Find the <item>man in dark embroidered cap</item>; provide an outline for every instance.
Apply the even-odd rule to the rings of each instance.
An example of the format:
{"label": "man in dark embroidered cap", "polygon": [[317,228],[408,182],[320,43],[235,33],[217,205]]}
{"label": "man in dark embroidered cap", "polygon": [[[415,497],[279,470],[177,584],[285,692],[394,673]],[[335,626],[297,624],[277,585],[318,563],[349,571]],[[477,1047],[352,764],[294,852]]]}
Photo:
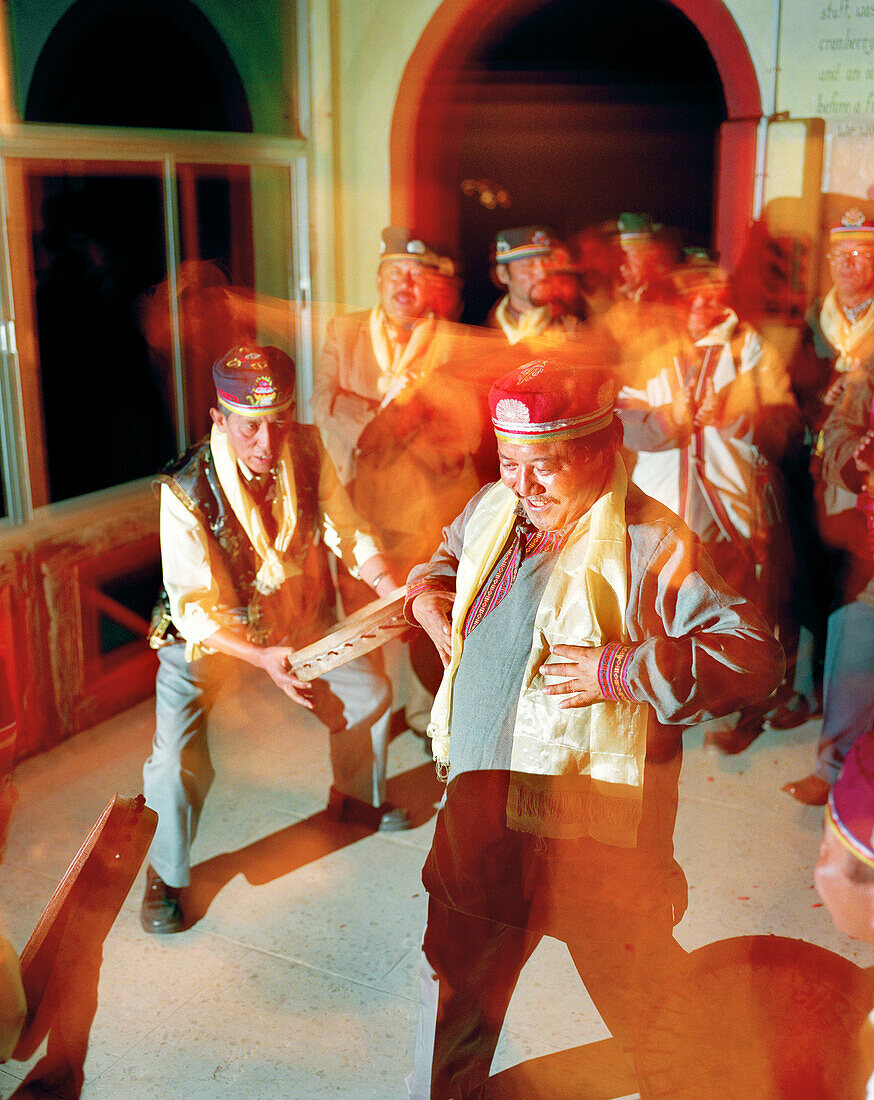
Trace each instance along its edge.
{"label": "man in dark embroidered cap", "polygon": [[825,804],[830,786],[859,730],[869,728],[874,710],[874,663],[871,640],[874,635],[874,559],[869,523],[874,457],[871,445],[874,402],[874,224],[858,209],[845,212],[840,224],[831,228],[829,258],[834,284],[821,305],[819,348],[825,336],[832,359],[830,384],[822,398],[822,414],[814,424],[819,430],[817,451],[821,473],[822,505],[819,518],[825,542],[833,549],[821,575],[811,575],[810,583],[820,598],[820,612],[827,612],[823,669],[823,720],[815,767],[809,775],[786,784],[782,789],[808,806]]}
{"label": "man in dark embroidered cap", "polygon": [[617,219],[616,227],[619,246],[623,255],[620,271],[623,281],[618,290],[620,296],[634,302],[654,302],[673,303],[676,297],[671,275],[677,261],[676,245],[668,231],[648,214],[624,212]]}
{"label": "man in dark embroidered cap", "polygon": [[384,802],[389,699],[388,684],[367,659],[356,660],[310,683],[299,680],[288,668],[290,654],[327,633],[334,622],[335,595],[328,570],[328,548],[380,596],[398,586],[377,544],[352,509],[315,429],[294,422],[294,367],[288,356],[274,347],[243,346],[230,350],[213,368],[217,398],[211,435],[158,477],[161,487],[160,536],[167,611],[156,686],[157,725],[151,755],[143,768],[146,803],[158,812],[159,822],[150,852],[141,922],[147,933],[177,932],[185,925],[178,891],[189,884],[190,850],[213,775],[205,732],[209,710],[234,658],[264,671],[289,698],[313,711],[329,727],[334,780],[327,813],[338,820],[356,820],[384,830],[408,828],[407,813]]}
{"label": "man in dark embroidered cap", "polygon": [[672,850],[682,727],[769,693],[782,675],[782,652],[753,606],[725,587],[690,531],[663,507],[630,485],[617,449],[622,434],[614,414],[612,381],[595,369],[569,370],[539,359],[499,379],[489,395],[502,479],[479,492],[447,530],[437,554],[408,577],[408,615],[427,629],[447,668],[431,714],[434,755],[449,784],[422,877],[431,898],[423,948],[422,1007],[414,1069],[407,1083],[412,1098],[474,1096],[486,1079],[503,1019],[520,970],[544,933],[563,939],[603,1019],[631,1058],[639,1015],[684,962],[671,930],[685,909],[685,884]]}
{"label": "man in dark embroidered cap", "polygon": [[363,430],[376,416],[380,410],[399,397],[413,382],[425,377],[448,356],[447,346],[437,338],[442,331],[432,312],[431,278],[439,273],[441,259],[432,248],[401,227],[383,229],[376,281],[379,302],[373,309],[339,316],[331,322],[315,378],[312,405],[314,417],[344,485],[350,486],[356,472],[356,449]]}

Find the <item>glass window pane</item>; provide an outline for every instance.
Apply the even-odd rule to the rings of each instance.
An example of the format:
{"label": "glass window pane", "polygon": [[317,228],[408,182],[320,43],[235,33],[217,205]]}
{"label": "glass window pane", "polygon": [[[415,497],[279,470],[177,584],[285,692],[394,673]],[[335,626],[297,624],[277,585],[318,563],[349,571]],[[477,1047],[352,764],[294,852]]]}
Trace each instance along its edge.
{"label": "glass window pane", "polygon": [[33,259],[34,313],[50,501],[63,500],[151,474],[176,452],[170,374],[152,361],[138,318],[144,292],[164,278],[166,267],[160,166],[91,164],[68,166],[34,162],[25,168],[25,196]]}
{"label": "glass window pane", "polygon": [[289,276],[291,256],[289,168],[282,166],[180,164],[178,170],[181,267],[177,277],[181,340],[186,382],[187,426],[190,439],[201,438],[209,429],[209,408],[214,400],[211,371],[212,362],[236,344],[251,341],[277,345],[293,355]]}

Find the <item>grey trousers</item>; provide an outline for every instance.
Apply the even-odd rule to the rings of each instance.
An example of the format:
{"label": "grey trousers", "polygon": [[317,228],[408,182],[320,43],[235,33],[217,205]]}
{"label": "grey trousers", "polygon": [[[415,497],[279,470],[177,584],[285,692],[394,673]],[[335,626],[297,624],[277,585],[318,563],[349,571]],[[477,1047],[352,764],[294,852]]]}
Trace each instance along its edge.
{"label": "grey trousers", "polygon": [[859,599],[832,612],[828,620],[824,666],[824,697],[823,718],[818,749],[818,759],[814,774],[830,784],[834,784],[847,754],[857,738],[874,727],[874,608]]}
{"label": "grey trousers", "polygon": [[[188,663],[181,644],[159,649],[159,668],[156,681],[156,727],[151,754],[144,766],[143,787],[147,805],[158,813],[158,825],[149,853],[149,861],[162,880],[171,887],[186,887],[190,880],[190,851],[197,829],[200,814],[215,774],[210,759],[206,722],[219,690],[232,668],[233,658],[215,653]],[[377,806],[385,800],[386,766],[391,696],[389,684],[365,656],[329,672],[314,682],[314,712],[328,729],[334,786],[340,791]]]}

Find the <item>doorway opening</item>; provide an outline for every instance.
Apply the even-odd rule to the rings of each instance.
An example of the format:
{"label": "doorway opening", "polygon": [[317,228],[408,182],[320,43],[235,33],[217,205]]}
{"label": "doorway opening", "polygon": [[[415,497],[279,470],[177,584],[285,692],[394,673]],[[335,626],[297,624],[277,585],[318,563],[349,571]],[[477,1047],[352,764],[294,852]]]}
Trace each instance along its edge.
{"label": "doorway opening", "polygon": [[[393,217],[461,257],[465,273],[466,320],[480,321],[498,293],[489,280],[490,254],[496,231],[507,226],[546,223],[562,237],[617,216],[624,210],[644,211],[678,230],[685,244],[716,244],[719,220],[748,222],[744,185],[732,195],[717,193],[717,164],[723,123],[743,116],[754,128],[759,112],[758,88],[745,45],[727,11],[699,0],[618,0],[617,4],[581,6],[573,0],[508,1],[500,11],[479,0],[454,7],[455,18],[433,19],[409,63],[401,87],[392,130]],[[752,172],[752,162],[736,165],[739,173]]]}

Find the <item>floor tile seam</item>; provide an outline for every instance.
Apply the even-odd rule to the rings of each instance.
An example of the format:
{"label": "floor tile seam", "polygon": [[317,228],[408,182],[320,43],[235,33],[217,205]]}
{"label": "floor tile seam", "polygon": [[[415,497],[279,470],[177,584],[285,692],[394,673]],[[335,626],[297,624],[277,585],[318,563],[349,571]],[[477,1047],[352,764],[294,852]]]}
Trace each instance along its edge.
{"label": "floor tile seam", "polygon": [[[703,794],[695,794],[688,792],[681,792],[679,803],[679,813],[683,810],[684,804],[689,804],[720,807],[735,812],[742,812],[752,816],[783,820],[785,810],[798,809],[797,804],[793,805],[781,796],[781,801],[777,802],[769,810],[764,811],[759,803],[754,800],[729,801],[721,798],[716,798]],[[786,801],[785,807],[782,802]]]}
{"label": "floor tile seam", "polygon": [[155,1032],[164,1027],[210,987],[211,981],[205,981],[198,988],[191,990],[184,1000],[175,1002],[174,1007],[169,1010],[149,1027],[141,1032],[116,1056],[103,1054],[106,1063],[98,1073],[88,1073],[85,1083],[85,1088],[91,1084],[95,1084],[108,1075],[127,1059],[130,1055],[144,1044]]}
{"label": "floor tile seam", "polygon": [[[292,965],[319,975],[347,982],[354,985],[413,1003],[418,1003],[418,997],[408,996],[375,983],[366,981],[358,977],[318,966],[297,957],[287,955],[261,947],[248,944],[217,932],[208,933],[216,939],[264,957]],[[393,973],[397,964],[385,974]]]}

